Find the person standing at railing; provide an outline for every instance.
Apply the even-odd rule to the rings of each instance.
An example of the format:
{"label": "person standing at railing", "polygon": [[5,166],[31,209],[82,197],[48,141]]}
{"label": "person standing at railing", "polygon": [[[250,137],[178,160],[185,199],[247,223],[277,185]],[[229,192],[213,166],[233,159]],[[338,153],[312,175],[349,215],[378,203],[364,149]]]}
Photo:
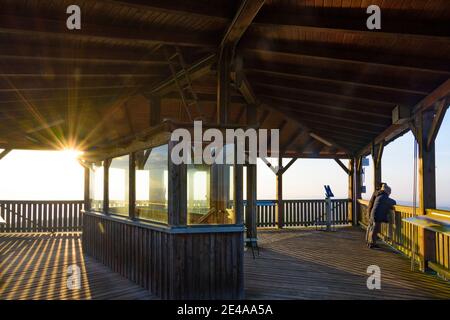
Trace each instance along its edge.
{"label": "person standing at railing", "polygon": [[372,203],[369,203],[369,223],[367,229],[366,238],[367,244],[369,248],[376,248],[378,247],[376,243],[381,227],[381,223],[385,223],[389,222],[388,217],[389,213],[392,208],[397,202],[389,197],[391,193],[391,189],[388,185],[384,183],[379,191],[374,192],[373,199]]}

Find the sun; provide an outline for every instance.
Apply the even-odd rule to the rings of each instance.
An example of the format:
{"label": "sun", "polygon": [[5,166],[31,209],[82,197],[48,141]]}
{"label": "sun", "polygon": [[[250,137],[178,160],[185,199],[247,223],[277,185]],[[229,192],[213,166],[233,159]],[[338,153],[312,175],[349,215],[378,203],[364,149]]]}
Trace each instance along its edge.
{"label": "sun", "polygon": [[66,148],[62,150],[61,149],[60,153],[63,158],[69,160],[77,160],[79,156],[83,155],[83,151],[81,151],[74,149],[70,148]]}

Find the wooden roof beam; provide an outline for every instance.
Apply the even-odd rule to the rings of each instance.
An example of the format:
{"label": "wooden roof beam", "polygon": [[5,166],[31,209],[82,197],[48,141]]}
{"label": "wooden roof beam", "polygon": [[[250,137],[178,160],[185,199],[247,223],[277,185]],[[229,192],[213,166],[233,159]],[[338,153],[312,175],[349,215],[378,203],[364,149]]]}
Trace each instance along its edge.
{"label": "wooden roof beam", "polygon": [[[414,106],[412,114],[410,120],[414,119],[415,115],[416,115],[434,106],[436,102],[442,99],[447,99],[450,95],[450,79],[448,79],[420,102]],[[377,144],[381,143],[383,140],[385,145],[394,140],[399,136],[407,132],[410,128],[410,122],[405,121],[404,123],[398,124],[393,124],[385,130],[374,139],[374,143]],[[357,153],[358,156],[362,156],[366,155],[370,152],[371,148],[371,144],[368,144]]]}
{"label": "wooden roof beam", "polygon": [[294,83],[284,87],[281,83],[265,83],[259,82],[255,79],[254,88],[258,88],[258,91],[264,90],[261,88],[268,88],[276,90],[285,91],[290,91],[297,94],[302,94],[310,96],[320,97],[330,99],[334,99],[338,103],[341,101],[351,102],[376,106],[380,108],[385,108],[391,110],[396,106],[396,103],[379,100],[368,99],[354,96],[349,93],[348,95],[341,94],[331,93],[325,90],[318,90],[314,88],[308,89],[304,89],[300,86],[296,87]]}
{"label": "wooden roof beam", "polygon": [[155,27],[147,27],[141,30],[135,30],[131,33],[128,29],[119,27],[112,25],[95,25],[84,23],[82,29],[75,32],[67,32],[66,21],[60,20],[52,20],[36,18],[30,18],[7,15],[9,16],[0,15],[0,33],[18,36],[35,37],[49,37],[87,41],[92,40],[115,41],[119,41],[133,45],[140,44],[144,46],[159,44],[165,44],[183,46],[201,47],[214,49],[217,45],[217,41],[214,35],[203,34],[196,32],[183,32],[183,30],[172,30],[168,31]]}
{"label": "wooden roof beam", "polygon": [[247,66],[246,71],[247,74],[252,74],[269,75],[294,80],[292,79],[321,81],[325,81],[339,85],[344,85],[374,89],[379,90],[384,90],[403,93],[425,95],[429,93],[423,90],[423,84],[422,89],[418,88],[411,89],[411,86],[405,86],[401,83],[393,83],[387,78],[362,76],[362,72],[330,72],[326,70],[319,70],[312,68],[308,68],[304,66],[299,67],[295,65],[285,65],[265,63],[253,64],[251,68]]}
{"label": "wooden roof beam", "polygon": [[358,120],[362,118],[360,117],[352,118],[323,113],[317,112],[313,112],[305,111],[301,108],[290,108],[283,105],[277,104],[281,110],[285,110],[293,112],[299,116],[305,119],[323,118],[326,122],[331,122],[335,121],[339,123],[344,123],[349,126],[355,126],[355,128],[360,128],[360,127],[372,129],[376,130],[380,130],[385,128],[387,124],[378,123],[370,121]]}
{"label": "wooden roof beam", "polygon": [[392,39],[401,39],[418,40],[437,41],[447,45],[450,40],[447,35],[450,34],[450,28],[447,20],[425,20],[418,18],[413,19],[408,19],[408,10],[394,10],[386,8],[382,8],[382,26],[381,30],[369,30],[366,26],[366,21],[369,16],[364,8],[332,8],[328,7],[317,9],[310,9],[306,8],[294,12],[285,10],[281,11],[268,8],[262,11],[255,21],[254,25],[267,28],[274,31],[289,28],[299,30],[325,32],[344,32],[354,34],[360,34],[377,38]]}
{"label": "wooden roof beam", "polygon": [[259,84],[254,84],[255,91],[260,94],[278,96],[280,95],[286,98],[290,98],[301,102],[305,102],[321,104],[324,103],[328,105],[333,105],[342,107],[351,106],[355,107],[355,108],[367,111],[375,112],[382,110],[383,113],[388,112],[390,113],[396,104],[357,98],[350,95],[346,96],[341,96],[321,91],[315,91],[298,88],[284,87],[279,85],[258,83]]}
{"label": "wooden roof beam", "polygon": [[334,158],[335,162],[342,168],[347,175],[350,175],[350,170],[344,165],[340,159],[336,158]]}
{"label": "wooden roof beam", "polygon": [[366,49],[339,44],[327,44],[318,42],[308,41],[295,42],[291,41],[277,41],[269,40],[265,41],[260,38],[253,37],[250,35],[243,40],[241,45],[242,49],[248,52],[259,52],[268,53],[279,56],[306,57],[337,63],[345,63],[359,66],[362,65],[371,65],[379,68],[395,70],[400,69],[446,75],[450,75],[450,62],[446,59],[430,59],[427,57],[415,57],[406,53],[405,55],[390,53],[386,50]]}
{"label": "wooden roof beam", "polygon": [[266,0],[243,0],[239,8],[221,41],[221,48],[228,46],[232,48],[235,47],[258,13]]}
{"label": "wooden roof beam", "polygon": [[281,108],[287,110],[295,112],[299,114],[314,116],[322,117],[335,120],[341,121],[345,121],[363,125],[373,127],[385,128],[390,122],[387,125],[384,119],[381,123],[378,118],[376,121],[373,117],[368,117],[364,118],[354,115],[352,116],[344,115],[345,111],[341,111],[338,115],[334,114],[327,110],[324,112],[319,109],[319,110],[309,107],[309,109],[306,109],[307,104],[300,103],[296,104],[291,102],[276,102],[277,99],[271,99],[263,98],[261,100],[271,104],[275,104]]}
{"label": "wooden roof beam", "polygon": [[206,6],[203,2],[197,1],[188,2],[181,0],[173,0],[169,1],[165,0],[154,0],[150,1],[146,0],[102,0],[102,1],[110,4],[131,7],[141,10],[177,15],[194,17],[201,19],[213,19],[217,21],[229,21],[232,15],[233,5],[232,1],[215,1],[213,5]]}
{"label": "wooden roof beam", "polygon": [[301,100],[294,99],[290,98],[285,98],[285,94],[283,97],[275,96],[271,94],[260,94],[259,96],[263,99],[282,101],[292,104],[295,104],[299,106],[310,107],[308,108],[316,110],[320,109],[328,111],[335,111],[341,113],[343,112],[374,117],[384,119],[392,119],[391,113],[387,114],[388,113],[379,113],[368,111],[364,111],[364,109],[358,108],[343,107],[325,104],[314,103]]}
{"label": "wooden roof beam", "polygon": [[0,153],[0,160],[1,160],[9,154],[12,150],[13,149],[5,149],[1,152]]}
{"label": "wooden roof beam", "polygon": [[258,76],[256,77],[249,77],[250,80],[254,80],[255,84],[265,83],[276,86],[295,89],[331,94],[339,97],[342,96],[351,96],[365,101],[391,103],[392,104],[413,105],[425,97],[428,93],[415,94],[400,92],[394,92],[384,88],[379,89],[359,87],[346,84],[342,84],[330,83],[325,80],[312,81],[314,80],[305,81],[285,79],[277,77]]}
{"label": "wooden roof beam", "polygon": [[436,103],[437,104],[435,112],[435,116],[432,123],[429,134],[428,135],[427,145],[426,146],[428,150],[430,149],[436,138],[443,120],[445,116],[447,110],[449,106],[450,101],[447,99],[442,99],[442,100]]}
{"label": "wooden roof beam", "polygon": [[[268,111],[273,111],[282,114],[286,118],[290,118],[287,120],[292,120],[303,130],[311,133],[311,130],[300,121],[298,119],[295,114],[291,112],[286,110],[282,111],[267,104],[261,103],[255,94],[250,83],[249,82],[242,69],[243,64],[239,63],[237,68],[231,73],[231,77],[235,84],[236,89],[241,93],[248,104],[255,105],[259,107]],[[326,140],[331,142],[335,147],[342,150],[348,154],[352,153],[349,149],[331,140]]]}
{"label": "wooden roof beam", "polygon": [[22,59],[35,60],[66,61],[87,61],[109,63],[135,63],[158,64],[166,65],[167,63],[163,56],[145,48],[130,51],[128,47],[122,46],[115,46],[94,44],[91,46],[86,46],[80,48],[74,44],[69,44],[63,47],[41,43],[37,46],[18,39],[15,41],[0,41],[0,55],[2,59]]}

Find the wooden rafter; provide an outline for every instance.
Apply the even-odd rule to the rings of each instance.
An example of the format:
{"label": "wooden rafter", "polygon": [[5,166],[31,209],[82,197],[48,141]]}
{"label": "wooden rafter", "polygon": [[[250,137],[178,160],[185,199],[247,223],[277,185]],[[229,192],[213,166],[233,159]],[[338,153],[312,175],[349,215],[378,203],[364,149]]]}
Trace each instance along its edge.
{"label": "wooden rafter", "polygon": [[337,106],[325,104],[312,103],[310,102],[299,100],[283,97],[276,96],[269,94],[270,95],[264,94],[260,94],[259,97],[272,100],[273,101],[277,100],[278,101],[283,101],[292,105],[298,105],[299,108],[304,108],[302,107],[318,110],[335,111],[341,114],[344,112],[349,113],[361,115],[370,116],[373,118],[388,119],[390,120],[392,117],[391,113],[384,113],[380,109],[378,113],[370,111],[365,111],[361,108],[354,108]]}
{"label": "wooden rafter", "polygon": [[283,174],[296,162],[297,158],[292,158],[284,167],[283,165],[280,171],[282,171],[279,173]]}
{"label": "wooden rafter", "polygon": [[[259,106],[259,107],[269,111],[274,111],[280,113],[291,120],[293,120],[301,129],[310,132],[312,131],[300,121],[297,116],[290,111],[281,111],[278,109],[264,103],[260,103],[254,94],[254,92],[250,84],[243,73],[242,73],[237,77],[241,79],[240,84],[237,85],[238,90],[240,91],[246,101],[250,104],[254,104]],[[349,154],[353,153],[348,149],[333,141],[333,145]]]}
{"label": "wooden rafter", "polygon": [[[385,121],[377,121],[374,119],[369,117],[363,118],[365,120],[359,120],[362,118],[353,118],[346,116],[341,111],[340,116],[330,112],[320,112],[320,110],[310,108],[306,110],[305,105],[300,104],[296,105],[292,105],[291,103],[282,102],[274,103],[270,103],[276,105],[283,109],[292,111],[306,117],[308,116],[325,118],[328,119],[359,124],[369,127],[380,128],[385,128],[388,123]],[[262,101],[269,103],[269,101],[274,101],[270,99],[262,99]],[[310,111],[315,110],[317,111]]]}
{"label": "wooden rafter", "polygon": [[6,149],[1,152],[0,153],[0,160],[7,156],[12,150],[13,149]]}
{"label": "wooden rafter", "polygon": [[234,48],[250,25],[257,14],[263,5],[266,0],[243,0],[239,8],[221,41],[221,47],[229,46]]}
{"label": "wooden rafter", "polygon": [[431,126],[430,131],[428,134],[427,145],[426,144],[427,150],[430,150],[431,146],[435,140],[439,131],[440,127],[445,116],[447,110],[449,106],[449,101],[446,99],[442,99],[441,101],[437,102],[436,112]]}
{"label": "wooden rafter", "polygon": [[350,171],[347,167],[348,166],[345,166],[341,160],[337,158],[334,158],[334,161],[344,170],[347,175],[350,175],[351,172]]}
{"label": "wooden rafter", "polygon": [[[450,95],[450,78],[442,84],[421,101],[412,108],[413,112],[412,113],[411,120],[415,118],[417,114],[434,106],[435,103],[440,100],[446,98]],[[400,135],[401,135],[411,128],[411,122],[405,122],[401,124],[394,124],[389,127],[381,133],[373,140],[375,144],[379,143],[384,141],[385,145]],[[358,155],[365,155],[370,152],[372,142],[363,148],[358,152]]]}
{"label": "wooden rafter", "polygon": [[434,106],[435,102],[442,99],[450,96],[450,78],[449,78],[437,88],[421,101],[413,108],[413,113],[417,113],[421,111],[423,111]]}
{"label": "wooden rafter", "polygon": [[231,3],[228,1],[215,2],[214,5],[206,6],[201,1],[193,1],[188,3],[182,0],[173,1],[161,0],[154,0],[150,1],[146,0],[102,0],[102,2],[117,5],[135,8],[141,10],[156,12],[175,15],[187,16],[202,19],[209,19],[217,21],[229,21],[231,17],[229,13],[232,8]]}
{"label": "wooden rafter", "polygon": [[372,146],[371,153],[375,168],[379,168],[381,164],[381,161],[384,150],[384,143],[383,141],[378,144],[373,143]]}
{"label": "wooden rafter", "polygon": [[[348,63],[357,66],[364,65],[393,70],[398,69],[426,72],[445,75],[450,75],[450,65],[448,61],[444,61],[437,59],[428,59],[425,57],[418,57],[394,54],[384,51],[369,50],[356,47],[352,48],[351,46],[335,45],[304,41],[300,44],[296,42],[271,41],[270,46],[256,38],[248,37],[242,45],[243,50],[249,52],[261,52],[279,56],[306,57],[310,57],[315,59],[337,63]],[[384,58],[388,53],[389,59]]]}
{"label": "wooden rafter", "polygon": [[383,8],[382,29],[376,32],[368,29],[365,24],[360,22],[365,21],[368,16],[364,9],[344,8],[333,8],[327,7],[314,10],[300,10],[296,12],[270,10],[270,6],[266,10],[262,10],[261,14],[255,19],[255,27],[261,27],[270,28],[270,30],[281,30],[287,28],[312,32],[345,32],[353,34],[385,39],[400,39],[437,41],[443,43],[449,43],[448,35],[450,31],[447,21],[429,20],[417,19],[409,21],[399,21],[398,16],[391,13],[396,10]]}
{"label": "wooden rafter", "polygon": [[323,69],[317,69],[306,66],[287,65],[281,64],[262,62],[257,63],[253,63],[249,66],[247,65],[246,74],[253,74],[279,77],[294,80],[298,79],[304,81],[312,80],[313,81],[326,81],[333,84],[367,88],[378,90],[382,89],[388,92],[397,92],[411,94],[420,94],[424,95],[429,92],[423,90],[423,84],[412,84],[414,87],[404,85],[403,83],[373,75],[362,77],[361,71],[346,71],[336,72]]}
{"label": "wooden rafter", "polygon": [[261,76],[255,77],[249,77],[249,80],[256,85],[261,84],[269,84],[272,86],[276,86],[298,90],[328,94],[331,94],[339,98],[343,96],[351,96],[362,100],[376,103],[381,102],[393,104],[398,104],[411,105],[422,99],[426,96],[426,93],[416,94],[400,92],[392,92],[391,90],[384,88],[364,88],[346,84],[332,83],[326,80],[298,80],[294,81],[284,78],[272,76]]}
{"label": "wooden rafter", "polygon": [[395,104],[381,101],[376,101],[359,98],[349,95],[339,95],[330,93],[323,91],[306,90],[301,88],[284,87],[279,85],[275,85],[270,83],[253,83],[253,87],[257,94],[273,95],[277,96],[282,95],[283,97],[290,98],[297,100],[300,102],[309,102],[322,104],[342,106],[353,106],[365,111],[369,111],[376,112],[377,110],[383,113],[389,112],[390,113]]}
{"label": "wooden rafter", "polygon": [[183,30],[174,30],[168,31],[157,28],[147,27],[143,30],[136,29],[131,33],[126,29],[112,25],[95,25],[84,23],[82,29],[78,32],[74,33],[67,32],[65,21],[36,18],[28,18],[16,16],[6,16],[0,15],[0,33],[18,35],[28,37],[41,37],[71,39],[83,41],[97,40],[112,41],[119,41],[122,43],[147,45],[166,44],[182,46],[205,47],[214,48],[215,39],[209,35],[190,32],[183,32]]}

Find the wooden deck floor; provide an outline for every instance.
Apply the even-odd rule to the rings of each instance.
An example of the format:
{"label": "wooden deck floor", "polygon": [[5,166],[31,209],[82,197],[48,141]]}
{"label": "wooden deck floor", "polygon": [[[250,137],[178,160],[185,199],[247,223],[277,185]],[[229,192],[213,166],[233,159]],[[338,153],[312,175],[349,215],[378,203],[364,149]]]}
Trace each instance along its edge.
{"label": "wooden deck floor", "polygon": [[[247,299],[430,299],[450,299],[450,283],[440,279],[433,275],[410,271],[410,260],[383,245],[381,249],[372,250],[367,248],[364,243],[364,234],[360,229],[348,228],[341,228],[334,232],[325,232],[309,230],[295,231],[259,231],[260,245],[260,256],[253,260],[251,252],[246,251],[245,268],[245,283]],[[368,276],[366,272],[368,265],[378,265],[381,270],[381,290],[368,290],[366,284]]]}
{"label": "wooden deck floor", "polygon": [[[252,299],[425,299],[429,298],[442,299],[450,299],[450,284],[433,275],[410,271],[409,260],[387,248],[376,250],[369,250],[364,245],[363,232],[357,229],[348,228],[329,233],[309,230],[291,231],[259,231],[261,254],[254,260],[250,251],[246,252],[245,267],[245,285],[247,298]],[[79,233],[53,234],[26,234],[0,235],[0,300],[5,299],[155,299],[151,294],[92,259],[83,255],[81,247],[81,238]],[[367,275],[366,268],[374,263],[381,268],[381,290],[368,290],[366,286]],[[81,288],[77,290],[69,290],[66,285],[68,277],[67,266],[75,264],[81,268],[82,280]]]}
{"label": "wooden deck floor", "polygon": [[[130,281],[111,271],[105,266],[88,257],[83,256],[81,246],[81,233],[59,233],[54,235],[46,234],[0,234],[0,300],[7,299],[43,299],[47,300],[58,299],[150,299],[155,298],[145,290]],[[81,268],[81,284],[80,289],[67,289],[67,281],[69,276],[67,267],[74,264]]]}

